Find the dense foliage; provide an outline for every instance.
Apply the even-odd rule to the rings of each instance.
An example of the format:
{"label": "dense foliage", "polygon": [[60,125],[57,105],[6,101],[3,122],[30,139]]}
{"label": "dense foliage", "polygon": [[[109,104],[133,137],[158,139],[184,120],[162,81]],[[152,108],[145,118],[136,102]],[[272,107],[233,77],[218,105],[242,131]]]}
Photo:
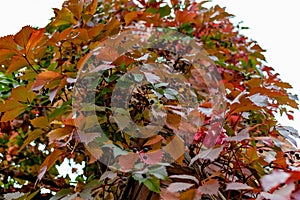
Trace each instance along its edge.
{"label": "dense foliage", "polygon": [[[207,9],[204,2],[182,1],[171,0],[170,4],[157,1],[69,0],[64,3],[62,9],[54,9],[55,16],[45,28],[34,28],[26,26],[15,35],[10,35],[0,38],[0,105],[1,119],[0,126],[0,192],[7,197],[25,199],[175,199],[300,199],[298,161],[300,157],[296,150],[297,131],[290,127],[281,126],[273,116],[277,113],[284,114],[293,119],[290,108],[298,108],[296,97],[288,93],[290,85],[282,81],[272,67],[267,66],[263,54],[264,50],[255,42],[240,34],[241,27],[233,25],[230,21],[231,15],[218,5]],[[84,64],[101,42],[107,38],[125,30],[141,27],[166,27],[191,37],[200,43],[216,66],[220,76],[219,84],[224,88],[222,113],[212,113],[214,106],[209,92],[205,89],[197,88],[196,93],[200,111],[195,113],[202,123],[182,122],[185,114],[180,109],[180,101],[174,97],[174,90],[170,90],[164,85],[150,84],[142,85],[134,91],[130,100],[130,115],[134,122],[142,126],[148,125],[150,108],[153,104],[166,110],[166,124],[158,134],[147,138],[135,138],[123,132],[118,128],[111,109],[111,97],[119,78],[134,66],[141,63],[154,63],[162,59],[164,64],[172,66],[179,73],[186,77],[189,83],[196,85],[203,82],[201,77],[185,59],[177,58],[169,51],[148,48],[141,51],[133,51],[117,57],[107,66],[96,67],[93,72],[104,71],[95,92],[97,120],[109,140],[129,153],[115,153],[120,169],[108,167],[99,161],[106,148],[86,148],[91,139],[84,140],[78,129],[76,120],[83,121],[87,127],[88,120],[83,113],[90,110],[74,113],[72,109],[72,100],[79,71],[84,68]],[[74,182],[67,176],[58,173],[57,168],[67,158],[83,166],[83,174],[79,174]],[[179,137],[191,137],[193,141],[190,146],[180,142]],[[168,148],[169,154],[159,150],[173,140],[178,142]],[[181,144],[186,153],[181,156],[174,156]],[[223,115],[224,122],[212,120],[212,115]],[[217,136],[213,136],[213,126],[221,127]],[[114,53],[102,51],[98,56],[103,57]],[[176,160],[170,164],[166,161],[168,156]],[[144,166],[140,168],[135,165],[138,159]],[[139,73],[134,79],[140,79]],[[73,174],[79,169],[73,168]],[[185,130],[190,134],[184,136]]]}

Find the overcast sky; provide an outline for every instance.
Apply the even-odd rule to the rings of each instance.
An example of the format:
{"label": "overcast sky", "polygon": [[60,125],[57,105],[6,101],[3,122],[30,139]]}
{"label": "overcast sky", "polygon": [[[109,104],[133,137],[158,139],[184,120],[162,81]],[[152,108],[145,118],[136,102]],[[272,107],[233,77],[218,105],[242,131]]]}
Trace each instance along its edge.
{"label": "overcast sky", "polygon": [[[267,51],[266,56],[269,65],[274,67],[284,81],[291,83],[295,88],[292,92],[300,96],[300,87],[298,87],[299,81],[299,75],[296,70],[299,66],[300,29],[299,24],[300,14],[299,10],[300,6],[300,0],[288,0],[284,1],[274,0],[213,0],[218,3],[223,7],[227,7],[228,11],[236,16],[235,22],[244,21],[244,25],[251,28],[243,33],[256,41]],[[44,27],[53,15],[52,7],[60,8],[63,0],[5,0],[0,3],[0,36],[14,34],[20,30],[22,26],[29,25],[40,27]],[[300,110],[295,112],[295,121],[288,121],[285,117],[279,120],[285,125],[289,125],[300,130]]]}

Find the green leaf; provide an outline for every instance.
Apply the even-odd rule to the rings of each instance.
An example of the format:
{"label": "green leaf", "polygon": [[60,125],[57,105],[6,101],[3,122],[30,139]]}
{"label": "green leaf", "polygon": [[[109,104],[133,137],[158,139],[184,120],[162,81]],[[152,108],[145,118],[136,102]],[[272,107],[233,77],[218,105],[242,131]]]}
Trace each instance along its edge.
{"label": "green leaf", "polygon": [[149,190],[157,193],[160,193],[160,183],[159,179],[155,178],[148,178],[150,179],[145,179],[145,181],[143,183]]}
{"label": "green leaf", "polygon": [[134,74],[133,77],[134,75],[134,80],[137,82],[141,82],[143,80],[144,76],[141,74]]}
{"label": "green leaf", "polygon": [[158,13],[160,13],[160,18],[167,16],[171,13],[171,8],[167,5],[163,7],[161,7],[158,9]]}
{"label": "green leaf", "polygon": [[167,180],[168,178],[168,174],[166,169],[165,166],[157,166],[159,167],[155,167],[148,170],[150,171],[148,173],[152,175],[161,180]]}

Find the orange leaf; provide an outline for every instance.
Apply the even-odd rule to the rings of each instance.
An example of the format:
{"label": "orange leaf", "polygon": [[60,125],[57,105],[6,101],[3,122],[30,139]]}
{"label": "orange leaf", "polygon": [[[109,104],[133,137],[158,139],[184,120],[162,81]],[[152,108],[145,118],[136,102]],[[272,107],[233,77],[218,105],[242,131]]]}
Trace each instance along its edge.
{"label": "orange leaf", "polygon": [[95,14],[97,8],[98,0],[92,0],[92,2],[87,6],[86,11],[85,13],[93,15]]}
{"label": "orange leaf", "polygon": [[28,66],[28,63],[25,58],[18,55],[14,55],[16,56],[13,56],[7,72],[10,73],[11,73],[20,69],[21,68]]}
{"label": "orange leaf", "polygon": [[29,26],[26,26],[24,27],[15,35],[14,40],[16,43],[24,49],[26,49],[27,44],[30,38],[32,33],[34,30],[33,28]]}
{"label": "orange leaf", "polygon": [[1,37],[0,40],[0,49],[5,49],[15,51],[13,52],[18,53],[18,49],[17,45],[14,40],[14,36],[12,35],[7,35],[9,36]]}
{"label": "orange leaf", "polygon": [[126,14],[125,15],[124,20],[125,18],[126,27],[128,25],[134,20],[138,17],[138,12],[136,11],[132,11],[134,12],[130,12]]}
{"label": "orange leaf", "polygon": [[51,168],[64,152],[64,151],[57,149],[55,149],[44,161],[40,167],[38,178],[38,180],[41,180],[44,175],[46,172],[47,171]]}
{"label": "orange leaf", "polygon": [[41,73],[37,76],[37,77],[32,87],[32,90],[38,90],[40,89],[50,82],[56,79],[62,78],[62,75],[59,73],[52,71],[46,71]]}

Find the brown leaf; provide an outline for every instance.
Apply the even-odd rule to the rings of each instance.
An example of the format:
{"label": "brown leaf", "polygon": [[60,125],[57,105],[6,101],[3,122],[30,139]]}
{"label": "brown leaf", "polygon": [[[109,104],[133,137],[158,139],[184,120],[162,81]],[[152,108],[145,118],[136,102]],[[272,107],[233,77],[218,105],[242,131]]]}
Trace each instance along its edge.
{"label": "brown leaf", "polygon": [[125,19],[126,27],[128,25],[134,20],[138,17],[138,12],[136,11],[132,11],[134,12],[130,12],[126,14],[124,18]]}
{"label": "brown leaf", "polygon": [[142,146],[150,146],[162,141],[163,140],[165,139],[160,135],[154,135],[154,136],[147,140],[147,142]]}
{"label": "brown leaf", "polygon": [[168,177],[178,179],[184,179],[191,180],[197,183],[198,184],[199,184],[199,180],[194,176],[188,175],[172,175]]}
{"label": "brown leaf", "polygon": [[33,28],[29,26],[26,26],[22,28],[14,37],[15,42],[20,46],[25,49],[26,49],[27,44],[29,40],[34,29]]}
{"label": "brown leaf", "polygon": [[68,136],[69,136],[73,129],[72,127],[66,126],[66,127],[55,129],[49,132],[48,135],[50,144],[57,140],[61,140],[67,137]]}
{"label": "brown leaf", "polygon": [[227,183],[226,188],[226,190],[252,190],[255,189],[251,187],[246,184],[237,182],[233,182],[231,183]]}
{"label": "brown leaf", "polygon": [[186,190],[194,186],[194,184],[187,183],[181,182],[174,182],[176,183],[172,183],[168,186],[167,190],[173,193],[176,192],[181,192]]}
{"label": "brown leaf", "polygon": [[40,129],[36,129],[30,132],[28,132],[28,136],[24,142],[23,143],[19,150],[20,151],[26,146],[33,141],[40,137],[44,132],[44,131]]}
{"label": "brown leaf", "polygon": [[140,158],[142,161],[143,162],[147,164],[155,164],[161,161],[163,156],[163,151],[159,149],[159,150],[150,151],[146,153],[140,152],[142,153],[139,153]]}
{"label": "brown leaf", "polygon": [[18,107],[16,107],[13,109],[5,112],[1,118],[1,122],[3,122],[10,121],[14,119],[20,115],[25,111],[26,107],[22,105]]}
{"label": "brown leaf", "polygon": [[219,154],[223,151],[224,145],[221,146],[217,148],[211,149],[213,148],[203,151],[202,151],[191,160],[190,167],[196,160],[201,159],[207,159],[211,161],[213,161],[218,158]]}
{"label": "brown leaf", "polygon": [[198,192],[201,194],[216,195],[217,195],[220,187],[218,180],[212,179],[206,182],[201,186],[198,188]]}
{"label": "brown leaf", "polygon": [[122,170],[128,171],[129,170],[133,169],[133,168],[139,157],[139,155],[135,153],[130,152],[126,155],[121,155],[119,158],[119,164]]}
{"label": "brown leaf", "polygon": [[63,153],[64,155],[64,151],[57,149],[54,150],[54,151],[49,154],[51,155],[48,155],[48,156],[44,161],[40,167],[38,178],[38,180],[41,180],[44,175],[46,172],[47,171],[53,166],[58,159],[60,159],[60,157]]}
{"label": "brown leaf", "polygon": [[184,141],[178,136],[176,135],[172,137],[167,144],[163,149],[166,153],[170,154],[170,155],[174,160],[175,161],[181,157],[183,154],[184,156]]}
{"label": "brown leaf", "polygon": [[40,89],[50,82],[57,79],[62,78],[62,75],[60,73],[52,71],[46,71],[41,73],[37,76],[37,77],[32,87],[32,90],[38,90]]}
{"label": "brown leaf", "polygon": [[44,128],[48,126],[49,126],[49,121],[47,117],[45,116],[41,116],[43,117],[38,117],[31,120],[31,124],[36,128]]}

